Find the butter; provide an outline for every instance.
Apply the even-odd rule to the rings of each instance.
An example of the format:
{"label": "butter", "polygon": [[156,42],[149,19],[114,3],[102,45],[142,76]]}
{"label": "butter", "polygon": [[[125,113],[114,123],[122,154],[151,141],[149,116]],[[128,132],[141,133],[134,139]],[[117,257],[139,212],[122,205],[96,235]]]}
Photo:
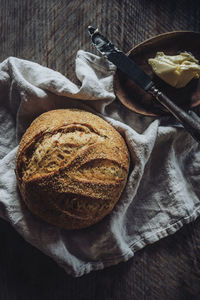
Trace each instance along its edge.
{"label": "butter", "polygon": [[194,56],[189,53],[185,52],[183,52],[178,55],[171,56],[167,55],[166,55],[162,52],[157,52],[156,56],[155,58],[151,58],[147,61],[151,66],[155,74],[162,79],[167,83],[172,86],[176,88],[181,88],[185,86],[194,78],[199,78],[200,76],[200,67],[199,62]]}

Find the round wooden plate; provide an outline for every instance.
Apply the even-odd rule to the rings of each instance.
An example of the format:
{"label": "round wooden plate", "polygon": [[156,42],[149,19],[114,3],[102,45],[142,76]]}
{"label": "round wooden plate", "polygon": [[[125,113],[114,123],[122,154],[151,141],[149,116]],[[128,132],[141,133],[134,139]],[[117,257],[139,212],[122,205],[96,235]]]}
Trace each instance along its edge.
{"label": "round wooden plate", "polygon": [[[162,51],[168,55],[177,55],[178,53],[186,51],[192,53],[200,61],[200,33],[187,31],[176,31],[162,34],[147,40],[133,48],[126,54],[146,71],[152,78],[158,88],[163,92],[173,101],[184,109],[188,109],[190,107],[194,107],[200,104],[200,79],[193,79],[188,85],[183,88],[179,88],[179,89],[172,87],[156,76],[153,72],[150,65],[148,63],[148,58],[154,58],[158,51]],[[117,69],[114,79],[114,87],[115,93],[119,100],[129,109],[140,114],[151,116],[160,116],[167,113],[166,109],[161,106],[152,96],[140,88],[124,74]]]}

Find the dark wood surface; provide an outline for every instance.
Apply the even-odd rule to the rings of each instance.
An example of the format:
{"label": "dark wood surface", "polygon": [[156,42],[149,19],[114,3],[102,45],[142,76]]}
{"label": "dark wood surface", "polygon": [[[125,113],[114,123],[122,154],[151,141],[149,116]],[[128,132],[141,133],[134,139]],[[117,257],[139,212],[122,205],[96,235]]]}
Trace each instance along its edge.
{"label": "dark wood surface", "polygon": [[[10,225],[0,219],[0,300],[61,300],[65,299],[98,300],[124,299],[137,300],[149,299],[154,300],[181,300],[200,299],[200,219],[185,226],[175,234],[147,247],[139,252],[129,261],[79,278],[71,278],[49,258],[23,240]],[[87,26],[91,24],[99,27],[104,34],[110,37],[114,43],[126,52],[135,45],[150,37],[163,32],[178,30],[185,30],[200,31],[200,0],[170,0],[166,1],[148,0],[116,0],[112,1],[102,0],[95,1],[89,0],[0,0],[0,62],[9,56],[28,59],[57,70],[75,82],[74,61],[77,50],[81,49],[96,53],[90,42],[87,32]]]}

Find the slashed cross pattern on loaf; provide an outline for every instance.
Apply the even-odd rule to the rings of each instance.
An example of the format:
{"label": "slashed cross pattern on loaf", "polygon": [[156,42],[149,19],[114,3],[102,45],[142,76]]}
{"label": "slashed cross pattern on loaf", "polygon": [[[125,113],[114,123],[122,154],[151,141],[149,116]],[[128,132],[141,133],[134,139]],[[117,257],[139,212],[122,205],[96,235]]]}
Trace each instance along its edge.
{"label": "slashed cross pattern on loaf", "polygon": [[109,124],[99,117],[93,114],[84,111],[76,110],[56,110],[45,113],[39,117],[33,122],[24,135],[21,141],[17,157],[16,173],[18,181],[18,185],[23,199],[32,212],[48,222],[67,229],[75,229],[87,227],[99,221],[112,210],[119,198],[122,192],[126,182],[129,166],[129,155],[125,142],[119,133]]}

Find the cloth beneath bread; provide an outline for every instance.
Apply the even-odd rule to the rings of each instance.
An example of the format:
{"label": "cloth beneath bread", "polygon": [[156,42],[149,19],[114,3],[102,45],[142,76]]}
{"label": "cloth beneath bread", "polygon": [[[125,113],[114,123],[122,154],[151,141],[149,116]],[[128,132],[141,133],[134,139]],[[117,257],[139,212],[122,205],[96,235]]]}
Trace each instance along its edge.
{"label": "cloth beneath bread", "polygon": [[[78,276],[130,259],[136,251],[153,242],[174,233],[185,224],[195,220],[200,215],[200,155],[199,146],[183,128],[167,118],[156,119],[135,114],[124,107],[115,98],[113,90],[113,75],[115,71],[115,67],[104,59],[81,50],[77,52],[76,65],[76,74],[81,83],[79,87],[59,73],[32,62],[10,57],[0,64],[0,200],[0,216],[11,224],[24,239],[55,260],[69,275]],[[70,107],[82,109],[98,114],[115,127],[125,139],[130,152],[132,163],[126,187],[118,203],[112,212],[99,223],[86,229],[74,231],[67,231],[48,224],[31,214],[21,199],[17,188],[14,170],[18,143],[22,135],[33,119],[42,113],[46,111],[58,108],[72,108]]]}

